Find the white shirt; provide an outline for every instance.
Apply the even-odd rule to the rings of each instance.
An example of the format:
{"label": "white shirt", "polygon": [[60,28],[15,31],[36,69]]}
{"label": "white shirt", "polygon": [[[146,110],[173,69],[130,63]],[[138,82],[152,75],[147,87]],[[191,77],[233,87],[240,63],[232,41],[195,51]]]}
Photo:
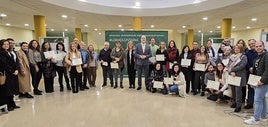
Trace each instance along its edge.
{"label": "white shirt", "polygon": [[145,46],[146,44],[145,43],[141,43],[142,45],[143,54],[145,51]]}

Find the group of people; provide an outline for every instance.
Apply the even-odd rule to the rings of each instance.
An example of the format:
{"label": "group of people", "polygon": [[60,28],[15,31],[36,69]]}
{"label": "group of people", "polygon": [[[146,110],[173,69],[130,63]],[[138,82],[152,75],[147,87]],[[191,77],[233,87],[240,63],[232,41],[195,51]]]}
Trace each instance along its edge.
{"label": "group of people", "polygon": [[[20,51],[14,51],[14,40],[10,38],[0,40],[1,51],[0,54],[0,74],[5,74],[6,78],[5,84],[0,84],[0,96],[1,104],[7,104],[9,112],[20,107],[15,104],[13,97],[16,95],[20,97],[33,98],[30,94],[31,90],[30,79],[30,75],[32,78],[33,94],[37,95],[42,95],[42,91],[37,89],[43,74],[44,80],[45,92],[48,93],[54,92],[54,78],[58,73],[58,80],[60,87],[60,91],[64,91],[63,81],[63,77],[65,78],[67,90],[72,90],[73,93],[96,86],[96,72],[99,61],[102,69],[103,79],[102,87],[106,87],[108,75],[110,80],[110,86],[116,89],[117,87],[124,88],[123,79],[123,70],[126,69],[128,76],[128,84],[130,89],[136,89],[136,70],[138,74],[137,90],[142,90],[142,74],[144,78],[145,89],[154,93],[159,90],[164,94],[176,94],[183,97],[187,96],[191,93],[195,95],[199,94],[203,96],[208,93],[207,99],[215,101],[219,103],[226,100],[231,100],[232,104],[231,107],[235,108],[234,112],[241,112],[242,103],[246,102],[244,109],[251,109],[255,103],[254,115],[251,119],[244,121],[249,124],[257,124],[261,119],[266,120],[266,109],[265,94],[268,88],[268,53],[266,52],[264,42],[252,39],[248,40],[248,49],[245,41],[241,39],[233,46],[229,38],[225,38],[221,44],[219,50],[213,49],[211,40],[207,40],[204,45],[199,46],[198,42],[194,40],[192,49],[186,44],[180,53],[174,40],[169,41],[167,47],[165,42],[160,42],[158,47],[155,38],[150,38],[150,44],[147,43],[146,35],[142,35],[139,43],[135,47],[133,42],[129,41],[124,50],[120,41],[116,41],[113,49],[110,48],[109,42],[104,42],[104,48],[97,54],[91,44],[87,47],[83,42],[79,43],[77,38],[71,43],[68,51],[66,53],[64,44],[60,42],[56,45],[55,57],[47,57],[47,52],[53,51],[49,42],[44,42],[40,48],[38,40],[33,40],[28,43],[22,41]],[[247,84],[250,75],[260,76],[260,80],[255,87]],[[233,85],[228,83],[229,77],[241,77],[240,85]],[[211,81],[218,82],[220,85],[216,88],[207,86]],[[71,82],[69,83],[68,71],[70,76]]]}

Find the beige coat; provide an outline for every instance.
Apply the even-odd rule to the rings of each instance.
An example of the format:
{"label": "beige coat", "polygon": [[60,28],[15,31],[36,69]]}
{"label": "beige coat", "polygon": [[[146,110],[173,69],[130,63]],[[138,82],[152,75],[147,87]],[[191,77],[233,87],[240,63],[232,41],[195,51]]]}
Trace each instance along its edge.
{"label": "beige coat", "polygon": [[[72,63],[71,58],[71,56],[73,53],[75,53],[76,59],[77,58],[81,58],[81,54],[78,50],[76,53],[75,52],[72,52],[69,51],[66,56],[65,61],[67,64],[70,63],[68,64]],[[81,65],[77,65],[76,68],[77,72],[80,73],[82,72],[82,68]],[[69,71],[71,71],[71,66],[68,66],[67,69]]]}
{"label": "beige coat", "polygon": [[19,91],[22,92],[31,92],[30,76],[30,70],[29,61],[26,55],[22,49],[20,49],[17,53],[18,57],[21,70],[18,75],[19,85]]}

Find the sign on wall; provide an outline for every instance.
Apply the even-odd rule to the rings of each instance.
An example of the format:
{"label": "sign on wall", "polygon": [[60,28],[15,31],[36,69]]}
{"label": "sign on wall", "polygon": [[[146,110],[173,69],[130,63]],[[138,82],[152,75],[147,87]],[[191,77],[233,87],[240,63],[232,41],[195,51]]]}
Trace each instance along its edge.
{"label": "sign on wall", "polygon": [[159,42],[163,41],[167,43],[168,41],[168,31],[105,31],[105,41],[110,42],[110,46],[111,48],[115,47],[115,42],[117,41],[121,41],[122,43],[122,47],[125,48],[128,41],[132,41],[135,45],[139,43],[140,43],[140,39],[142,35],[145,35],[147,37],[147,41],[149,44],[150,38],[155,38],[156,40],[156,44],[159,44]]}

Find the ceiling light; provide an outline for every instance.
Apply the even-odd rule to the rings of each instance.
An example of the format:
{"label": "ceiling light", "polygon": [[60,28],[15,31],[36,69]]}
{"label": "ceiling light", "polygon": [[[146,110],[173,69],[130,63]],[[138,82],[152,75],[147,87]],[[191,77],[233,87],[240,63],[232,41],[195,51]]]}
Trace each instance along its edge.
{"label": "ceiling light", "polygon": [[133,29],[129,29],[132,31],[133,31]]}
{"label": "ceiling light", "polygon": [[10,26],[11,24],[10,23],[6,23],[6,26]]}
{"label": "ceiling light", "polygon": [[200,0],[196,0],[192,3],[195,4],[202,2]]}
{"label": "ceiling light", "polygon": [[247,25],[246,29],[250,29],[252,27],[248,26]]}
{"label": "ceiling light", "polygon": [[135,4],[136,7],[140,7],[140,2],[138,0]]}
{"label": "ceiling light", "polygon": [[96,28],[93,30],[98,31],[98,29]]}
{"label": "ceiling light", "polygon": [[222,28],[220,27],[222,26],[217,26],[218,29]]}
{"label": "ceiling light", "polygon": [[79,0],[77,1],[84,2],[88,2],[85,0]]}
{"label": "ceiling light", "polygon": [[64,31],[68,31],[68,29],[64,29]]}
{"label": "ceiling light", "polygon": [[255,18],[250,19],[253,21],[257,21],[257,19]]}
{"label": "ceiling light", "polygon": [[186,28],[186,26],[182,26],[182,28]]}
{"label": "ceiling light", "polygon": [[149,27],[153,28],[156,26],[152,25]]}
{"label": "ceiling light", "polygon": [[6,17],[8,15],[4,14],[0,14],[0,17]]}
{"label": "ceiling light", "polygon": [[124,29],[121,29],[121,31],[124,31]]}
{"label": "ceiling light", "polygon": [[100,35],[101,35],[101,32],[97,33]]}
{"label": "ceiling light", "polygon": [[86,24],[83,26],[88,27],[88,25]]}
{"label": "ceiling light", "polygon": [[121,26],[123,25],[118,25],[119,28],[123,27]]}
{"label": "ceiling light", "polygon": [[54,31],[54,29],[49,29],[52,31]]}
{"label": "ceiling light", "polygon": [[67,18],[69,16],[65,15],[60,16],[63,18]]}
{"label": "ceiling light", "polygon": [[201,30],[197,31],[200,33],[201,33]]}
{"label": "ceiling light", "polygon": [[213,31],[210,31],[210,33],[213,33]]}
{"label": "ceiling light", "polygon": [[29,26],[29,24],[24,24],[24,26]]}
{"label": "ceiling light", "polygon": [[204,17],[203,20],[206,20],[204,21],[208,20],[208,17]]}
{"label": "ceiling light", "polygon": [[237,27],[235,26],[231,27],[234,29]]}

